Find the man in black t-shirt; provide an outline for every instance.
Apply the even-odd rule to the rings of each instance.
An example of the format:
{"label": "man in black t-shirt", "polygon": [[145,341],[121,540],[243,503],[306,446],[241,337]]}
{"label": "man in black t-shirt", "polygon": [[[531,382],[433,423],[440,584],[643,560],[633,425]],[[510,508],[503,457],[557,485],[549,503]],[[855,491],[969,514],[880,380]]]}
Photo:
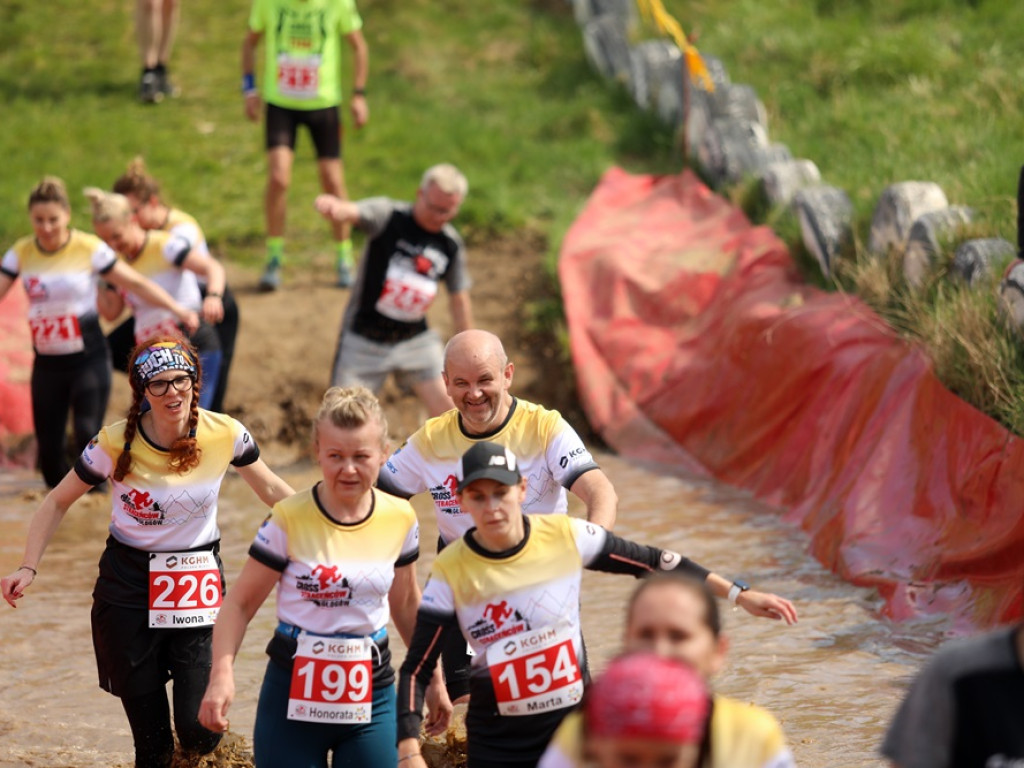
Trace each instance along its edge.
{"label": "man in black t-shirt", "polygon": [[1024,623],[977,637],[950,643],[935,655],[916,678],[889,728],[880,751],[899,768],[1019,768],[1024,765]]}
{"label": "man in black t-shirt", "polygon": [[453,408],[441,378],[443,346],[439,337],[427,327],[426,314],[437,293],[440,281],[445,283],[455,333],[472,328],[472,313],[468,291],[470,284],[463,241],[451,223],[469,188],[465,178],[453,165],[441,164],[426,170],[413,203],[378,197],[351,202],[323,194],[315,202],[317,210],[331,221],[355,225],[368,235],[365,251],[344,317],[332,373],[332,384],[342,386],[362,384],[378,392],[389,372],[395,374],[401,386],[413,389],[432,417]]}

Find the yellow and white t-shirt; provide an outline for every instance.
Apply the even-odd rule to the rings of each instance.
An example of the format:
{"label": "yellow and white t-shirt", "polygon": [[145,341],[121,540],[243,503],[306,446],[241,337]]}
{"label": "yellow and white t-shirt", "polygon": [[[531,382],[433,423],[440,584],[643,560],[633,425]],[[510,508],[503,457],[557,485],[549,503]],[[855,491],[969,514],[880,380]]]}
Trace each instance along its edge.
{"label": "yellow and white t-shirt", "polygon": [[209,255],[208,245],[204,234],[196,219],[189,214],[179,209],[171,208],[161,230],[183,239],[189,244],[190,248],[205,256]]}
{"label": "yellow and white t-shirt", "polygon": [[564,514],[567,510],[566,490],[584,473],[598,466],[578,435],[559,413],[520,399],[514,399],[508,417],[498,430],[486,435],[467,435],[462,428],[458,411],[454,409],[428,421],[407,440],[390,458],[380,474],[378,485],[387,492],[406,497],[429,490],[433,499],[441,538],[446,544],[457,540],[473,526],[470,516],[462,512],[455,495],[463,454],[477,441],[488,440],[509,448],[517,457],[521,473],[527,480],[527,495],[522,507],[524,514]]}
{"label": "yellow and white t-shirt", "polygon": [[41,250],[33,236],[21,238],[5,253],[0,263],[0,272],[14,278],[21,277],[29,300],[29,321],[35,350],[39,355],[55,356],[103,350],[105,342],[99,323],[96,307],[98,276],[106,273],[114,266],[117,257],[111,249],[95,236],[72,229],[67,243],[53,253]]}
{"label": "yellow and white t-shirt", "polygon": [[373,489],[373,504],[369,515],[358,523],[344,524],[333,520],[321,506],[314,486],[276,504],[273,511],[260,528],[250,549],[250,557],[282,574],[277,589],[277,615],[280,620],[316,634],[367,636],[386,626],[390,615],[388,597],[394,578],[395,569],[415,562],[419,553],[419,526],[413,509],[408,502]]}
{"label": "yellow and white t-shirt", "polygon": [[[202,306],[202,298],[196,274],[180,266],[192,248],[185,238],[157,230],[146,232],[146,241],[138,255],[128,261],[137,271],[162,287],[178,302],[189,309],[199,311]],[[161,333],[177,333],[177,318],[170,310],[150,304],[130,291],[126,297],[135,314],[135,338],[138,343]]]}
{"label": "yellow and white t-shirt", "polygon": [[[701,763],[701,768],[795,768],[793,757],[786,745],[782,729],[773,715],[763,708],[716,695],[713,700],[710,740],[705,761]],[[538,764],[538,768],[583,768],[583,715],[577,711],[566,717],[554,735],[548,748]]]}
{"label": "yellow and white t-shirt", "polygon": [[221,483],[229,465],[246,466],[259,459],[259,450],[252,436],[240,422],[229,416],[200,409],[195,438],[202,453],[198,466],[181,475],[168,468],[168,451],[150,442],[140,428],[131,446],[132,469],[120,482],[111,477],[124,445],[126,421],[121,421],[102,429],[82,453],[75,466],[76,473],[85,482],[95,485],[110,479],[113,505],[110,532],[117,541],[140,550],[158,552],[194,549],[218,540],[220,536],[217,520],[218,498]]}
{"label": "yellow and white t-shirt", "polygon": [[582,570],[602,552],[608,534],[602,527],[565,515],[530,516],[528,535],[516,552],[497,557],[477,549],[464,538],[455,541],[439,553],[423,593],[420,609],[441,615],[456,615],[461,629],[474,653],[473,669],[486,667],[486,649],[490,646],[524,632],[556,626],[567,627],[572,637],[576,658],[582,659],[579,617],[579,596]]}

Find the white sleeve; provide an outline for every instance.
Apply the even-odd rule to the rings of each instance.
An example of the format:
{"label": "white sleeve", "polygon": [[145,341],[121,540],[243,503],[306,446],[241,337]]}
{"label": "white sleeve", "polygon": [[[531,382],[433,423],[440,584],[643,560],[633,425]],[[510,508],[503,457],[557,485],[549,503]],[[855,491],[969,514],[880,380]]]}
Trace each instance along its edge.
{"label": "white sleeve", "polygon": [[418,557],[419,553],[419,549],[420,531],[418,522],[414,522],[409,531],[401,547],[399,559],[399,563],[407,563],[415,561]]}
{"label": "white sleeve", "polygon": [[562,751],[556,744],[552,743],[548,747],[537,764],[537,768],[576,768],[576,764],[566,755]]}
{"label": "white sleeve", "polygon": [[231,463],[234,466],[247,466],[259,459],[260,453],[258,446],[246,427],[235,419],[236,432],[234,446],[233,457]]}
{"label": "white sleeve", "polygon": [[172,235],[167,241],[163,249],[163,255],[166,261],[175,266],[180,267],[185,258],[192,249],[192,245],[186,238],[176,235]]}
{"label": "white sleeve", "polygon": [[581,475],[598,467],[592,455],[577,433],[564,419],[559,419],[557,434],[549,441],[546,450],[546,461],[556,481],[564,488],[570,488]]}
{"label": "white sleeve", "polygon": [[0,271],[11,277],[17,277],[20,273],[20,263],[17,255],[13,249],[8,249],[0,262]]}
{"label": "white sleeve", "polygon": [[428,490],[429,486],[425,479],[426,475],[427,464],[420,453],[411,442],[407,441],[404,445],[395,451],[385,464],[378,476],[378,487],[385,492],[404,498],[410,497]]}
{"label": "white sleeve", "polygon": [[608,532],[601,526],[579,518],[571,517],[569,519],[577,549],[580,555],[584,567],[590,564],[604,549],[607,540]]}
{"label": "white sleeve", "polygon": [[98,274],[102,274],[108,271],[113,267],[117,260],[117,255],[111,248],[101,241],[99,245],[91,256],[91,263],[93,271]]}
{"label": "white sleeve", "polygon": [[182,222],[172,227],[169,231],[172,236],[179,238],[188,243],[190,249],[197,249],[205,254],[207,251],[204,240],[198,227],[190,222]]}
{"label": "white sleeve", "polygon": [[452,615],[456,614],[453,591],[449,585],[435,573],[432,573],[423,589],[421,607],[437,614]]}
{"label": "white sleeve", "polygon": [[248,554],[259,562],[282,573],[288,565],[288,542],[286,532],[277,525],[272,512],[263,522],[257,532]]}
{"label": "white sleeve", "polygon": [[761,768],[796,768],[796,764],[793,756],[788,748],[785,748],[765,762]]}
{"label": "white sleeve", "polygon": [[76,465],[76,470],[81,469],[94,476],[103,480],[111,476],[115,466],[115,461],[99,444],[99,436],[95,436],[88,444],[81,454]]}

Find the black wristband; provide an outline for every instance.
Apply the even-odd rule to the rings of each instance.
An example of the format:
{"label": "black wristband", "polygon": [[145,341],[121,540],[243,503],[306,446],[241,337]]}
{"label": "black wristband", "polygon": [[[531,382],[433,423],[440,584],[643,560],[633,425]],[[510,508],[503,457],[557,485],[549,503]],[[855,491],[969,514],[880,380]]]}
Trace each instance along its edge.
{"label": "black wristband", "polygon": [[353,89],[353,96],[361,96],[366,97],[366,89],[363,87],[358,87]]}

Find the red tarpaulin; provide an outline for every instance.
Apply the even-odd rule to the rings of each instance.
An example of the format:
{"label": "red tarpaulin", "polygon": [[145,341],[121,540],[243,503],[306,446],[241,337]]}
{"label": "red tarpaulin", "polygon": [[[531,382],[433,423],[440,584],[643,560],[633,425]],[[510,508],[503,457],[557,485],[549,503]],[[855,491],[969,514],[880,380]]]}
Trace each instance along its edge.
{"label": "red tarpaulin", "polygon": [[867,306],[853,297],[817,290],[801,283],[784,244],[767,228],[752,226],[740,210],[710,191],[690,172],[668,177],[633,176],[614,168],[607,172],[564,240],[559,268],[580,395],[592,424],[614,448],[625,455],[707,472],[788,511],[784,515],[810,534],[812,553],[825,565],[853,583],[878,587],[892,618],[947,614],[960,626],[987,627],[1021,616],[1024,578],[1024,443],[942,387],[925,353],[895,336]]}
{"label": "red tarpaulin", "polygon": [[0,302],[0,467],[16,464],[31,466],[34,461],[33,423],[29,388],[33,355],[27,320],[28,301],[19,279]]}

